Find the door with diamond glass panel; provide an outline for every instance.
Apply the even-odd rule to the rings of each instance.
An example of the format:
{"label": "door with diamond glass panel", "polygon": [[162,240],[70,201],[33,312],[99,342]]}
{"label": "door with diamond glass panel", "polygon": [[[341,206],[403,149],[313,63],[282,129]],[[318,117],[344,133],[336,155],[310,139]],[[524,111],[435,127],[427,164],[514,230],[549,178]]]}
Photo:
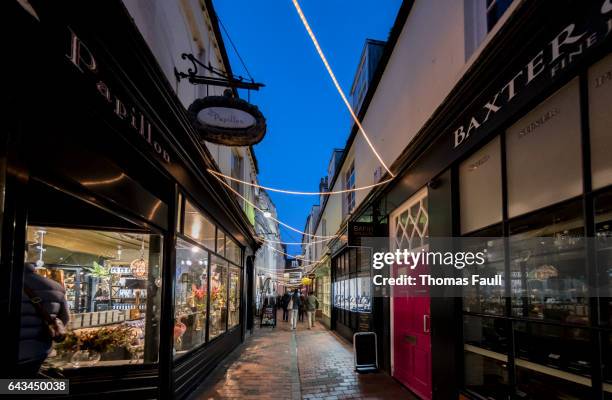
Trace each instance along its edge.
{"label": "door with diamond glass panel", "polygon": [[[431,375],[431,347],[429,319],[430,315],[430,301],[427,287],[413,286],[392,286],[392,293],[391,327],[392,335],[392,372],[393,376],[422,398],[430,400],[432,396]],[[390,247],[392,251],[405,249],[414,252],[428,249],[428,226],[429,218],[427,204],[427,188],[424,188],[396,209],[390,216]],[[407,275],[417,276],[428,272],[425,265],[419,265],[411,271],[410,266],[397,264],[392,267],[393,276]]]}

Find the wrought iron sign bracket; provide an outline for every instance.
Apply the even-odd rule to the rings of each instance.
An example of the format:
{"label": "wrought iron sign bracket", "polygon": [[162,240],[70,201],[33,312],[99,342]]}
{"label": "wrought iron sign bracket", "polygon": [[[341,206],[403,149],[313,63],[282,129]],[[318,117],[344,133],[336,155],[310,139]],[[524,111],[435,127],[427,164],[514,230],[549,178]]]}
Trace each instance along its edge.
{"label": "wrought iron sign bracket", "polygon": [[[242,76],[229,76],[223,71],[201,62],[192,54],[183,53],[180,59],[192,61],[193,68],[188,68],[187,73],[178,71],[175,66],[174,71],[175,75],[178,81],[182,79],[188,79],[189,82],[195,85],[207,85],[229,87],[238,89],[257,90],[265,85],[261,83],[257,83]],[[200,67],[209,72],[212,76],[204,76],[198,74],[198,68]]]}

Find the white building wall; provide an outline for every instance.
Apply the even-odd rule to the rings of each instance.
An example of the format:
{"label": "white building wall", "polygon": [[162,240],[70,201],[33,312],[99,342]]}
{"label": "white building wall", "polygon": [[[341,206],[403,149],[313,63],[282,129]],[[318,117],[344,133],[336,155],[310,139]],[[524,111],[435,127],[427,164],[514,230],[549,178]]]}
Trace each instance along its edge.
{"label": "white building wall", "polygon": [[[465,44],[464,33],[465,21],[463,1],[449,0],[435,1],[417,0],[412,8],[363,120],[363,126],[386,164],[390,166],[415,136],[448,94],[460,77],[465,63]],[[356,187],[374,184],[374,171],[380,164],[361,134],[358,133],[354,144],[356,176]],[[358,205],[368,194],[370,190],[357,191],[356,202]]]}
{"label": "white building wall", "polygon": [[[221,87],[200,85],[194,85],[185,80],[177,81],[174,73],[174,69],[185,72],[193,65],[190,61],[180,59],[183,53],[191,53],[206,65],[211,64],[214,68],[225,70],[217,41],[208,14],[204,8],[204,3],[199,0],[124,0],[124,4],[132,17],[139,30],[155,56],[166,77],[176,92],[179,99],[186,108],[197,98],[204,97],[208,95],[222,95],[225,88]],[[218,145],[206,142],[207,147],[222,173],[231,176],[231,163],[232,151],[230,147]],[[256,175],[251,162],[248,147],[237,148],[243,160],[243,171],[242,176],[247,180],[251,177]],[[200,68],[198,72],[203,75],[209,75],[207,71]],[[243,187],[243,193],[247,192]]]}
{"label": "white building wall", "polygon": [[[492,31],[476,40],[465,35],[474,35],[475,24],[483,24],[475,19],[474,6],[478,0],[435,0],[416,0],[405,23],[364,117],[362,124],[373,144],[389,168],[431,117],[491,38],[505,22],[521,1],[515,1]],[[358,131],[343,165],[339,167],[341,171],[331,191],[343,190],[343,177],[353,160],[355,164],[355,175],[356,187],[366,186],[377,182],[374,175],[377,168],[383,168],[361,134]],[[345,198],[341,195],[331,195],[327,202],[321,218],[326,220],[328,236],[337,233],[344,222],[342,203]],[[372,189],[356,191],[356,208],[365,199]],[[322,235],[320,222],[316,234]]]}

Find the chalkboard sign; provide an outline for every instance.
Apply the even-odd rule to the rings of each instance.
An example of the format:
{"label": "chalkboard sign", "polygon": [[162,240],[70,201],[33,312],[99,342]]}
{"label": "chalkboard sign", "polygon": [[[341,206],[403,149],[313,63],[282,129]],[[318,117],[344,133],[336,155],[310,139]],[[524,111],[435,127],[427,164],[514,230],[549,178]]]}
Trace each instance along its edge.
{"label": "chalkboard sign", "polygon": [[274,306],[265,306],[262,311],[260,323],[260,327],[265,326],[271,326],[275,327],[276,325],[276,307]]}
{"label": "chalkboard sign", "polygon": [[377,347],[377,337],[375,332],[356,332],[353,337],[354,355],[355,371],[360,372],[374,372],[378,370]]}

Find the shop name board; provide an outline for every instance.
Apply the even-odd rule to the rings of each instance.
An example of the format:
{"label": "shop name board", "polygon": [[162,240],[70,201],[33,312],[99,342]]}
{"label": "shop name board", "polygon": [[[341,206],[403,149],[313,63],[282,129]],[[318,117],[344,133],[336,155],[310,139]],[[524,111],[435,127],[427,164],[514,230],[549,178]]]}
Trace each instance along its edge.
{"label": "shop name board", "polygon": [[129,127],[143,139],[152,149],[156,154],[162,158],[165,162],[170,163],[170,157],[168,152],[155,138],[152,125],[147,119],[141,110],[125,102],[119,97],[115,93],[100,77],[100,71],[98,63],[92,52],[84,42],[68,27],[69,35],[69,44],[67,52],[65,56],[78,71],[84,74],[89,74],[96,79],[96,89],[99,94],[108,104],[115,116],[120,120],[127,122]]}
{"label": "shop name board", "polygon": [[603,22],[596,26],[578,30],[576,22],[566,26],[560,32],[532,57],[522,69],[517,72],[475,112],[460,125],[452,131],[453,148],[457,148],[495,117],[498,112],[505,106],[521,95],[524,90],[535,82],[545,78],[553,79],[563,71],[580,59],[593,47],[609,37],[612,30],[612,14],[612,0],[605,0],[598,9],[599,15],[594,16],[594,19],[604,18]]}
{"label": "shop name board", "polygon": [[228,146],[247,146],[259,143],[266,134],[266,121],[258,107],[233,96],[232,90],[227,90],[225,96],[210,96],[196,100],[189,106],[188,111],[192,124],[198,133],[201,140]]}

